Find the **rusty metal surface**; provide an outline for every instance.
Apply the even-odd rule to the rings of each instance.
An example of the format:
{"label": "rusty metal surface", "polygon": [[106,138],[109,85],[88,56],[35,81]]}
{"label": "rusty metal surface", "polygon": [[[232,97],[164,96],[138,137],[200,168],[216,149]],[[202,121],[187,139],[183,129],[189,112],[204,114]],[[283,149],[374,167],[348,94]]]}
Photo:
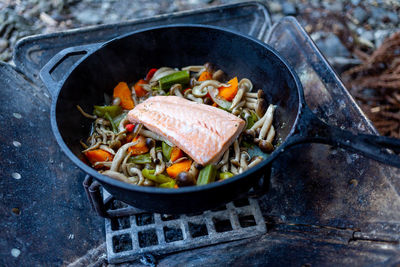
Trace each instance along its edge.
{"label": "rusty metal surface", "polygon": [[[356,155],[322,145],[309,145],[296,148],[280,158],[278,163],[274,165],[270,192],[259,199],[262,212],[269,226],[267,234],[257,238],[226,243],[170,255],[160,260],[161,267],[178,263],[196,265],[227,265],[231,263],[251,265],[300,265],[309,263],[313,265],[394,265],[399,262],[400,202],[399,194],[400,182],[400,172]],[[45,264],[56,265],[65,264],[84,254],[90,249],[98,246],[104,241],[103,220],[89,211],[90,205],[81,186],[84,175],[76,169],[62,153],[52,135],[49,120],[49,100],[44,89],[26,81],[23,76],[7,65],[0,64],[0,97],[3,101],[0,110],[1,125],[0,130],[0,196],[1,228],[0,237],[1,265],[24,266]],[[355,131],[375,132],[373,128],[332,74],[332,70],[315,51],[303,48],[311,45],[306,37],[299,35],[289,22],[283,22],[280,27],[275,27],[269,41],[287,45],[280,50],[295,67],[304,85],[308,103],[319,116],[328,122]],[[67,45],[75,45],[111,38],[114,28],[101,27],[51,35],[42,41],[40,37],[34,37],[18,44],[14,58],[18,68],[37,84],[36,75],[40,67],[55,53]],[[133,30],[151,24],[150,19],[131,25]],[[173,22],[173,16],[157,18],[158,23]],[[12,248],[18,248],[22,253],[16,258],[11,255]],[[12,208],[21,209],[20,215],[13,213]],[[317,76],[303,75],[309,71]],[[99,39],[89,39],[97,34]],[[122,24],[124,30],[129,26]]]}

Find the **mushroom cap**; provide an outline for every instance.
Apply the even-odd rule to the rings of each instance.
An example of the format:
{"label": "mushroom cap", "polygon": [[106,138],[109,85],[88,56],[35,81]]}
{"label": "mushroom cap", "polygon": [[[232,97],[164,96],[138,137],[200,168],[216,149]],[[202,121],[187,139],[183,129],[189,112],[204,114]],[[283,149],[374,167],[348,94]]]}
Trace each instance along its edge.
{"label": "mushroom cap", "polygon": [[257,92],[257,98],[264,99],[265,98],[265,94],[263,90],[261,89],[260,88]]}
{"label": "mushroom cap", "polygon": [[221,70],[220,69],[218,70],[217,71],[213,73],[212,79],[214,80],[221,81],[225,80],[225,73]]}
{"label": "mushroom cap", "polygon": [[268,153],[273,151],[274,149],[273,145],[269,142],[265,140],[260,140],[258,144],[259,148],[264,152]]}
{"label": "mushroom cap", "polygon": [[257,100],[256,113],[259,117],[262,117],[264,114],[267,108],[267,106],[266,101],[262,98],[260,98]]}

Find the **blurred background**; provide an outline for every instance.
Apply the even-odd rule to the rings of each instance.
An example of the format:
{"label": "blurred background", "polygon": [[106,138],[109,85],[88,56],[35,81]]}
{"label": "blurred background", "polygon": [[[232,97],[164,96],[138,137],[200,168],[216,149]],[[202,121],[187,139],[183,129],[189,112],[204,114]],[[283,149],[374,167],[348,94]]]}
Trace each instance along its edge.
{"label": "blurred background", "polygon": [[[272,0],[270,1],[258,1],[268,6],[273,22],[285,16],[292,16],[296,17],[341,77],[350,92],[381,134],[400,138],[400,0]],[[55,32],[86,26],[112,23],[154,16],[159,14],[190,10],[243,1],[214,0],[154,0],[150,1],[142,0],[35,0],[0,0],[0,60],[12,63],[13,48],[18,40],[25,36]]]}

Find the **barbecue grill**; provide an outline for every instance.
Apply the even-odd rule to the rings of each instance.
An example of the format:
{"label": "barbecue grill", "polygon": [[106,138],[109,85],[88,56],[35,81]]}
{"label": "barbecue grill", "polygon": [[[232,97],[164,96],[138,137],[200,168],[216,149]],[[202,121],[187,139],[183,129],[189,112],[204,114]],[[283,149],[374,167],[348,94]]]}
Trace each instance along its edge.
{"label": "barbecue grill", "polygon": [[[153,18],[99,26],[25,38],[16,45],[13,59],[16,66],[0,63],[0,96],[3,101],[0,114],[2,123],[0,128],[1,182],[1,243],[3,254],[1,265],[58,265],[71,263],[76,266],[86,266],[106,259],[112,263],[140,260],[146,264],[174,265],[178,263],[197,265],[326,265],[330,264],[351,265],[395,265],[400,263],[399,234],[400,223],[399,170],[375,162],[358,155],[324,145],[312,144],[294,148],[273,163],[271,180],[252,190],[246,198],[239,199],[218,208],[203,213],[178,215],[154,214],[131,207],[113,198],[94,181],[78,170],[60,150],[51,132],[49,112],[50,95],[38,78],[39,71],[56,53],[68,47],[103,42],[122,34],[146,27],[176,23],[196,23],[216,25],[248,34],[269,44],[282,54],[296,71],[303,85],[307,102],[315,114],[326,122],[351,131],[376,134],[376,130],[355,103],[333,70],[295,19],[287,16],[272,26],[266,7],[256,1],[160,16]],[[67,57],[51,73],[56,80],[83,55],[78,53]],[[101,230],[105,222],[105,234]]]}

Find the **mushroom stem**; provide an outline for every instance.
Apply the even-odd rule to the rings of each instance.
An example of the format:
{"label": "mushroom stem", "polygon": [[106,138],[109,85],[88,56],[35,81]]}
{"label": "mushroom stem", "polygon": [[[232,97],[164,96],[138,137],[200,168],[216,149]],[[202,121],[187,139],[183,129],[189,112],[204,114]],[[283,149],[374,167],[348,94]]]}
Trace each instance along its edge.
{"label": "mushroom stem", "polygon": [[217,167],[220,167],[226,164],[227,162],[228,164],[229,156],[229,147],[224,153],[221,161],[219,162]]}
{"label": "mushroom stem", "polygon": [[264,123],[260,131],[259,137],[258,138],[262,140],[263,140],[270,128],[272,123],[273,118],[273,114],[275,110],[275,106],[271,104],[270,104],[265,114],[266,116]]}
{"label": "mushroom stem", "polygon": [[128,177],[121,173],[115,171],[107,170],[102,173],[102,174],[117,180],[128,183],[132,183],[133,182],[129,180]]}
{"label": "mushroom stem", "polygon": [[257,103],[257,99],[255,98],[245,97],[245,101],[248,103]]}
{"label": "mushroom stem", "polygon": [[236,115],[240,114],[241,110],[241,109],[245,104],[246,102],[245,101],[241,101],[232,111],[232,114]]}
{"label": "mushroom stem", "polygon": [[248,164],[248,168],[251,168],[260,163],[263,159],[263,157],[259,156],[256,157]]}
{"label": "mushroom stem", "polygon": [[156,134],[150,131],[143,129],[141,129],[139,133],[145,137],[148,137],[159,141],[163,141],[167,143],[170,146],[175,146],[172,143],[163,137]]}
{"label": "mushroom stem", "polygon": [[156,165],[156,169],[154,174],[157,175],[162,173],[163,171],[164,173],[165,168],[165,164],[163,160],[163,157],[162,152],[157,152],[157,159],[159,160],[159,164]]}
{"label": "mushroom stem", "polygon": [[263,90],[259,89],[258,91],[253,93],[249,92],[247,92],[245,93],[245,97],[254,98],[264,98],[265,96],[265,92],[264,94]]}
{"label": "mushroom stem", "polygon": [[247,152],[243,151],[242,151],[240,155],[240,164],[239,173],[241,173],[247,170],[248,168],[248,161],[250,158],[249,154]]}
{"label": "mushroom stem", "polygon": [[180,84],[174,84],[172,87],[171,85],[170,92],[173,96],[174,95],[181,97],[183,97],[182,92],[181,94],[182,85]]}
{"label": "mushroom stem", "polygon": [[138,180],[137,185],[141,185],[143,184],[145,180],[142,173],[140,169],[133,167],[131,167],[128,171],[129,174],[132,175],[133,175],[133,174],[138,176],[139,178],[139,182]]}
{"label": "mushroom stem", "polygon": [[271,125],[270,129],[267,135],[266,140],[267,141],[271,143],[272,143],[273,140],[275,136],[275,132],[276,133],[273,125]]}
{"label": "mushroom stem", "polygon": [[234,164],[231,164],[230,172],[235,175],[239,174],[239,172],[237,168],[236,168]]}
{"label": "mushroom stem", "polygon": [[240,149],[238,140],[235,140],[234,143],[234,151],[235,155],[234,159],[231,159],[231,163],[238,167],[239,166],[241,165],[239,164],[240,158]]}
{"label": "mushroom stem", "polygon": [[199,172],[200,171],[196,168],[196,164],[197,163],[193,162],[188,172],[189,175],[191,175],[191,177],[195,179],[197,176]]}
{"label": "mushroom stem", "polygon": [[127,149],[132,146],[136,145],[139,142],[137,141],[133,142],[131,142],[124,145],[119,148],[121,149],[119,149],[114,157],[110,170],[110,171],[114,171],[117,172],[121,163],[124,158],[126,154]]}
{"label": "mushroom stem", "polygon": [[198,98],[191,94],[188,94],[186,97],[186,98],[199,103],[203,103],[203,102],[202,98]]}
{"label": "mushroom stem", "polygon": [[156,156],[156,148],[154,147],[153,146],[150,150],[150,155],[152,159],[152,162],[156,162],[157,157]]}
{"label": "mushroom stem", "polygon": [[232,111],[239,103],[241,100],[245,92],[244,88],[240,88],[235,96],[232,101],[231,107],[228,109]]}

